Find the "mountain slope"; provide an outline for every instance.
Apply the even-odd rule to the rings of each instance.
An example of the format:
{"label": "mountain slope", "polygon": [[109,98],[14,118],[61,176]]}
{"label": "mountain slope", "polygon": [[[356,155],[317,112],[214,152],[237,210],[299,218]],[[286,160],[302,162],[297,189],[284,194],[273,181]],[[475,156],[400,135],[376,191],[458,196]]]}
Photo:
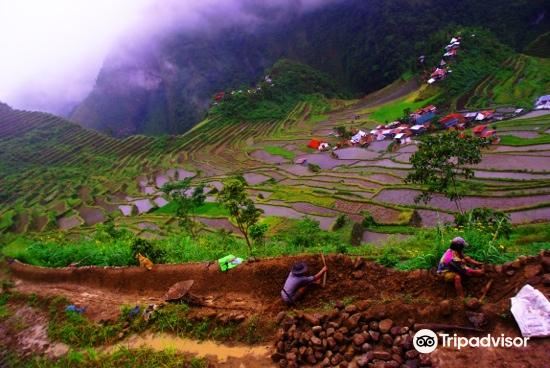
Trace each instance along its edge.
{"label": "mountain slope", "polygon": [[405,71],[414,69],[417,55],[429,53],[433,34],[457,25],[476,25],[492,30],[502,42],[518,50],[549,28],[549,22],[545,12],[544,1],[511,0],[504,7],[498,0],[478,1],[425,0],[421,1],[403,0],[378,1],[344,0],[307,14],[289,14],[286,19],[275,24],[269,23],[257,28],[244,26],[225,29],[221,33],[170,34],[145,46],[141,45],[119,50],[105,63],[92,93],[74,112],[72,119],[86,126],[116,135],[174,133],[183,133],[199,121],[207,107],[210,97],[217,91],[248,84],[261,76],[267,66],[284,57],[302,62],[327,73],[340,85],[352,93],[363,94],[383,87],[399,77]]}

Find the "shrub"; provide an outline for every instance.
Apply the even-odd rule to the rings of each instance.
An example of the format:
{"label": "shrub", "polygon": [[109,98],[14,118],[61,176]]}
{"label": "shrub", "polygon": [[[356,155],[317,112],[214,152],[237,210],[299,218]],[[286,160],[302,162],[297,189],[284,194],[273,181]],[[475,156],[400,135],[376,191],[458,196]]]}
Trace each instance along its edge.
{"label": "shrub", "polygon": [[392,267],[396,266],[399,262],[401,258],[397,255],[397,251],[395,248],[391,247],[385,247],[381,255],[377,258],[377,262],[387,267]]}
{"label": "shrub", "polygon": [[135,264],[138,264],[136,257],[138,253],[148,258],[155,263],[163,263],[166,255],[166,252],[162,249],[154,245],[150,242],[144,239],[136,238],[133,242],[131,246],[131,254]]}
{"label": "shrub", "polygon": [[376,222],[374,218],[369,212],[365,211],[362,212],[363,217],[362,226],[366,229],[367,229],[372,226],[376,225]]}
{"label": "shrub", "polygon": [[344,214],[340,214],[337,218],[335,222],[332,227],[332,230],[335,231],[340,229],[346,225],[348,219],[346,215]]}
{"label": "shrub", "polygon": [[316,173],[321,171],[321,167],[319,165],[311,163],[308,163],[308,169],[312,172]]}
{"label": "shrub", "polygon": [[455,225],[459,227],[470,228],[475,227],[482,228],[492,234],[494,239],[496,239],[502,236],[508,238],[512,230],[512,229],[509,217],[506,213],[488,208],[476,208],[461,214],[457,214],[455,217]]}

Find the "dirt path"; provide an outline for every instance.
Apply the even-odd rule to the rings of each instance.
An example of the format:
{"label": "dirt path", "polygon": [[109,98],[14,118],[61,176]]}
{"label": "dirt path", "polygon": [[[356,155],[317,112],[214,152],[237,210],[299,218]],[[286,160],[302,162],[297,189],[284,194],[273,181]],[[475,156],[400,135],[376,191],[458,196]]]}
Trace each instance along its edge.
{"label": "dirt path", "polygon": [[[29,266],[15,262],[9,266],[18,292],[42,295],[63,295],[74,302],[88,307],[86,314],[96,320],[116,317],[121,304],[148,303],[158,302],[171,285],[182,280],[195,280],[191,292],[207,301],[206,307],[194,308],[195,313],[238,313],[248,317],[255,315],[273,324],[282,311],[287,312],[288,308],[280,301],[280,289],[292,264],[298,260],[306,261],[312,273],[323,267],[320,257],[304,256],[269,259],[244,264],[226,273],[220,272],[216,264],[200,263],[180,265],[156,265],[151,272],[137,267],[109,268],[95,267],[49,269]],[[326,287],[313,286],[307,297],[294,308],[296,314],[330,312],[335,302],[346,300],[358,305],[368,305],[368,313],[387,316],[403,326],[412,320],[423,323],[446,323],[469,325],[464,304],[454,298],[452,287],[448,291],[434,274],[425,270],[401,272],[356,258],[340,255],[329,255],[327,259],[329,270]],[[542,283],[542,259],[540,255],[500,267],[489,267],[485,278],[469,280],[465,290],[472,296],[479,296],[489,278],[494,279],[494,286],[489,292],[481,310],[490,320],[485,330],[517,336],[519,332],[509,313],[509,300],[525,283],[530,283],[549,296],[550,288]],[[441,351],[432,357],[439,367],[458,367],[455,360],[467,366],[475,364],[481,367],[544,367],[541,360],[549,346],[548,340],[531,344],[532,354],[517,359],[518,351],[499,349],[492,351]],[[230,367],[265,367],[265,356],[254,356],[237,349],[221,359]],[[142,343],[153,348],[166,345],[160,342],[172,338],[143,336],[133,338],[129,344]],[[200,348],[188,341],[170,340],[176,349],[194,351]],[[448,313],[441,303],[447,297],[451,303],[452,313]],[[498,365],[499,360],[503,362],[518,362],[518,364]],[[544,261],[550,265],[550,255],[547,251]],[[276,336],[265,336],[267,340],[275,340]],[[476,364],[480,356],[483,365]]]}

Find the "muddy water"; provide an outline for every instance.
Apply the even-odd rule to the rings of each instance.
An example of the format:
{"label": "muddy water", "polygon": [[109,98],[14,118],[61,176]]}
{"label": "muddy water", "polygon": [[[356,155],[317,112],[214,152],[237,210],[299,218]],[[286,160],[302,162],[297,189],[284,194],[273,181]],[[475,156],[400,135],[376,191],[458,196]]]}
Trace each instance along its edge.
{"label": "muddy water", "polygon": [[134,349],[142,347],[150,348],[157,351],[169,349],[173,349],[179,352],[204,357],[214,358],[220,363],[226,362],[232,358],[242,359],[241,366],[248,367],[270,366],[271,364],[269,357],[270,348],[267,346],[244,346],[240,345],[232,346],[221,344],[211,341],[198,341],[190,339],[177,337],[166,334],[150,334],[142,336],[133,336],[121,344],[108,348],[107,350],[115,350],[122,346]]}

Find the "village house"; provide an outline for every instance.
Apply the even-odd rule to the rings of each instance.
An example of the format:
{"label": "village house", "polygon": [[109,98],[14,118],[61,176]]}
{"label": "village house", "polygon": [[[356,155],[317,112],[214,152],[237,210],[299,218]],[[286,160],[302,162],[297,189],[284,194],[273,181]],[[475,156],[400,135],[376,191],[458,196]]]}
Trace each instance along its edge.
{"label": "village house", "polygon": [[550,95],[546,95],[539,97],[535,103],[535,109],[539,110],[544,109],[550,109]]}
{"label": "village house", "polygon": [[426,125],[414,125],[410,127],[410,131],[411,131],[413,135],[419,135],[425,133],[427,129],[425,126]]}
{"label": "village house", "polygon": [[438,121],[441,126],[446,129],[453,128],[451,127],[455,127],[459,124],[462,124],[466,122],[466,120],[462,114],[458,113],[451,113],[442,118]]}
{"label": "village house", "polygon": [[475,119],[477,121],[484,121],[492,119],[495,113],[495,110],[486,110],[478,113]]}
{"label": "village house", "polygon": [[477,136],[481,137],[483,133],[487,130],[487,125],[486,125],[482,124],[484,125],[479,125],[474,127],[472,130],[473,134],[476,136]]}
{"label": "village house", "polygon": [[422,125],[430,121],[435,117],[437,109],[434,105],[430,105],[428,106],[420,109],[409,115],[412,121],[415,125]]}

